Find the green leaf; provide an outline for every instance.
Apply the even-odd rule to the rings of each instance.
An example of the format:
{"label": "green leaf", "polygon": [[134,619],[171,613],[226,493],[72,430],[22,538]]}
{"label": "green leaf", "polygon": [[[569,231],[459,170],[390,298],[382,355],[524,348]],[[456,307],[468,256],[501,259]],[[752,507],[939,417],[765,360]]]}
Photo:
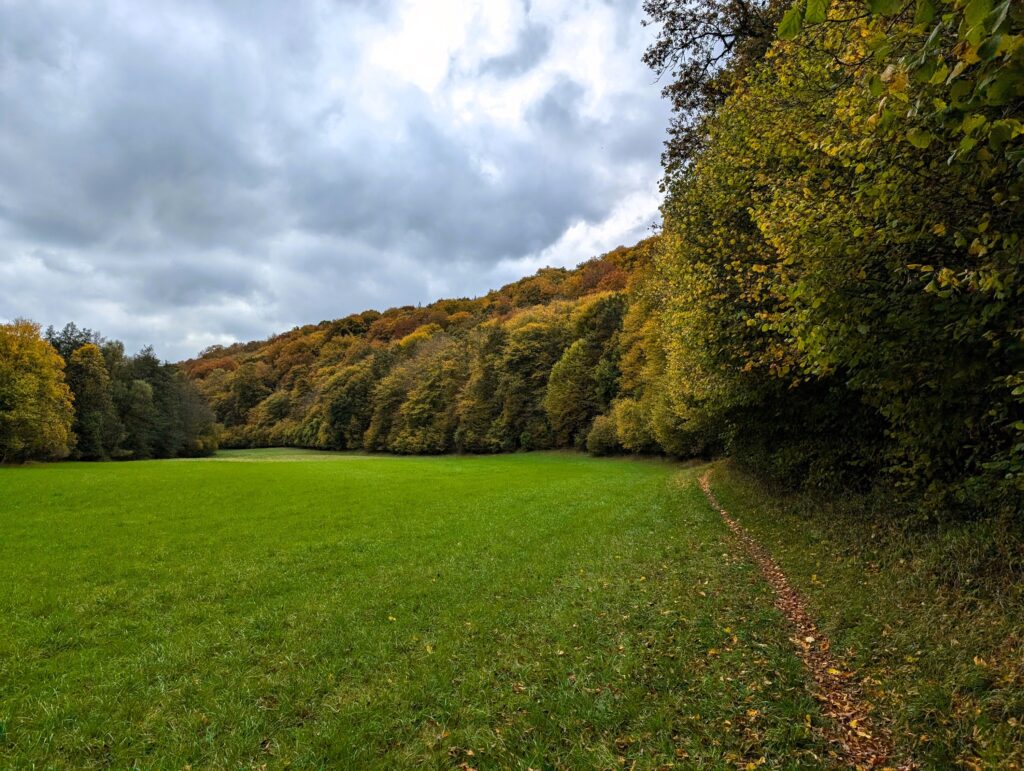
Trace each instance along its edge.
{"label": "green leaf", "polygon": [[1001,106],[1007,104],[1020,89],[1020,77],[1010,70],[1005,70],[988,83],[985,90],[985,102],[992,106]]}
{"label": "green leaf", "polygon": [[778,37],[783,40],[789,40],[795,38],[801,30],[803,19],[803,10],[801,4],[797,3],[785,13],[780,22],[778,29]]}
{"label": "green leaf", "polygon": [[889,16],[894,15],[902,9],[905,0],[867,0],[867,4],[870,11],[873,15],[880,15]]}
{"label": "green leaf", "polygon": [[907,132],[906,137],[909,142],[915,147],[919,149],[924,149],[928,147],[935,138],[930,132],[919,129],[912,129]]}
{"label": "green leaf", "polygon": [[935,8],[932,0],[917,0],[914,22],[915,25],[924,25],[930,23],[935,15]]}
{"label": "green leaf", "polygon": [[1000,146],[1010,140],[1014,135],[1014,130],[1012,126],[1008,121],[1001,120],[993,123],[989,135],[989,147],[994,150],[998,150]]}
{"label": "green leaf", "polygon": [[998,51],[1002,36],[997,34],[982,42],[977,51],[977,54],[982,61],[987,61],[993,58]]}
{"label": "green leaf", "polygon": [[828,0],[807,0],[807,4],[804,21],[809,24],[813,24],[822,23],[826,20],[828,4]]}
{"label": "green leaf", "polygon": [[934,72],[929,82],[932,84],[939,84],[945,81],[949,73],[949,68],[943,62]]}
{"label": "green leaf", "polygon": [[[965,80],[957,80],[950,88],[948,94],[953,105],[961,110],[970,100],[974,86],[972,82]],[[956,67],[952,72],[956,73]]]}
{"label": "green leaf", "polygon": [[961,126],[962,131],[966,134],[971,134],[978,128],[982,126],[987,122],[985,114],[975,113],[969,113],[964,116]]}
{"label": "green leaf", "polygon": [[968,25],[973,27],[982,22],[992,9],[992,0],[970,0],[965,7],[964,12],[964,17]]}
{"label": "green leaf", "polygon": [[985,28],[994,33],[1002,25],[1005,20],[1009,10],[1010,0],[1003,0],[1003,2],[996,6],[985,20]]}
{"label": "green leaf", "polygon": [[913,74],[916,82],[923,83],[929,83],[937,69],[937,65],[934,58],[928,58],[913,70]]}

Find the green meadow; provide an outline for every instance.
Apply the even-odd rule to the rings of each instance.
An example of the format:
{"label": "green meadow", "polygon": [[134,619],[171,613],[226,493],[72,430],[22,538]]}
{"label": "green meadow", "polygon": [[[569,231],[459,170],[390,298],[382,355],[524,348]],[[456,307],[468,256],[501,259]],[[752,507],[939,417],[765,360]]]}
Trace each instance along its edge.
{"label": "green meadow", "polygon": [[811,729],[818,715],[768,590],[749,563],[733,555],[724,526],[695,485],[696,470],[660,461],[605,459],[558,453],[484,457],[404,458],[267,450],[222,453],[205,460],[54,464],[0,469],[0,767],[389,767],[543,768],[697,766],[817,766],[825,751]]}

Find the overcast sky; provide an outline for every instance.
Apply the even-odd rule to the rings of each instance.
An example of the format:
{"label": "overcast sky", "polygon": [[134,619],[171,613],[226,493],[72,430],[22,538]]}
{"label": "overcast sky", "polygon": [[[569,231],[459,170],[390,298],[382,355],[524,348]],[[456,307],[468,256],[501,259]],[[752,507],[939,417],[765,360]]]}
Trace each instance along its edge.
{"label": "overcast sky", "polygon": [[0,0],[0,320],[22,316],[58,326],[69,320],[125,341],[131,351],[151,342],[163,358],[178,360],[212,344],[248,340],[357,311],[481,293],[547,265],[568,266],[646,235],[658,216],[659,155],[669,114],[652,75],[639,60],[653,32],[641,26],[640,0],[145,0],[77,1]]}

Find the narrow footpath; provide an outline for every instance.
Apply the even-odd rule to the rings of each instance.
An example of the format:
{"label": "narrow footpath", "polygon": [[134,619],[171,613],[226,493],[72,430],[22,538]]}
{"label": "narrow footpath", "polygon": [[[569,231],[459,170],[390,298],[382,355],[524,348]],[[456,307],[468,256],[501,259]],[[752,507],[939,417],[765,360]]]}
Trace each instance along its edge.
{"label": "narrow footpath", "polygon": [[790,623],[793,633],[791,638],[797,653],[814,681],[814,696],[821,706],[823,713],[831,721],[825,732],[835,763],[851,768],[864,769],[886,768],[901,769],[915,769],[912,761],[898,759],[889,732],[873,718],[871,707],[857,686],[855,676],[832,655],[830,640],[819,629],[807,610],[805,600],[790,584],[779,566],[770,555],[721,505],[712,492],[710,483],[711,471],[707,470],[700,478],[699,483],[710,504],[721,516],[751,560],[756,563],[775,594],[775,605]]}

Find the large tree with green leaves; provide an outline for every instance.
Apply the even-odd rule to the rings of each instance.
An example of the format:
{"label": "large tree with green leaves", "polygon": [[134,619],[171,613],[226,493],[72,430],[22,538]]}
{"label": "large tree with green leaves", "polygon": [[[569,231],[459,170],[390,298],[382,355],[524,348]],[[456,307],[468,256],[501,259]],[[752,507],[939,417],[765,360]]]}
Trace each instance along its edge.
{"label": "large tree with green leaves", "polygon": [[116,452],[123,433],[123,429],[113,399],[112,383],[101,350],[93,343],[87,343],[73,350],[66,367],[66,379],[74,395],[75,415],[73,428],[78,440],[74,452],[75,457],[87,460],[100,460],[109,458]]}

